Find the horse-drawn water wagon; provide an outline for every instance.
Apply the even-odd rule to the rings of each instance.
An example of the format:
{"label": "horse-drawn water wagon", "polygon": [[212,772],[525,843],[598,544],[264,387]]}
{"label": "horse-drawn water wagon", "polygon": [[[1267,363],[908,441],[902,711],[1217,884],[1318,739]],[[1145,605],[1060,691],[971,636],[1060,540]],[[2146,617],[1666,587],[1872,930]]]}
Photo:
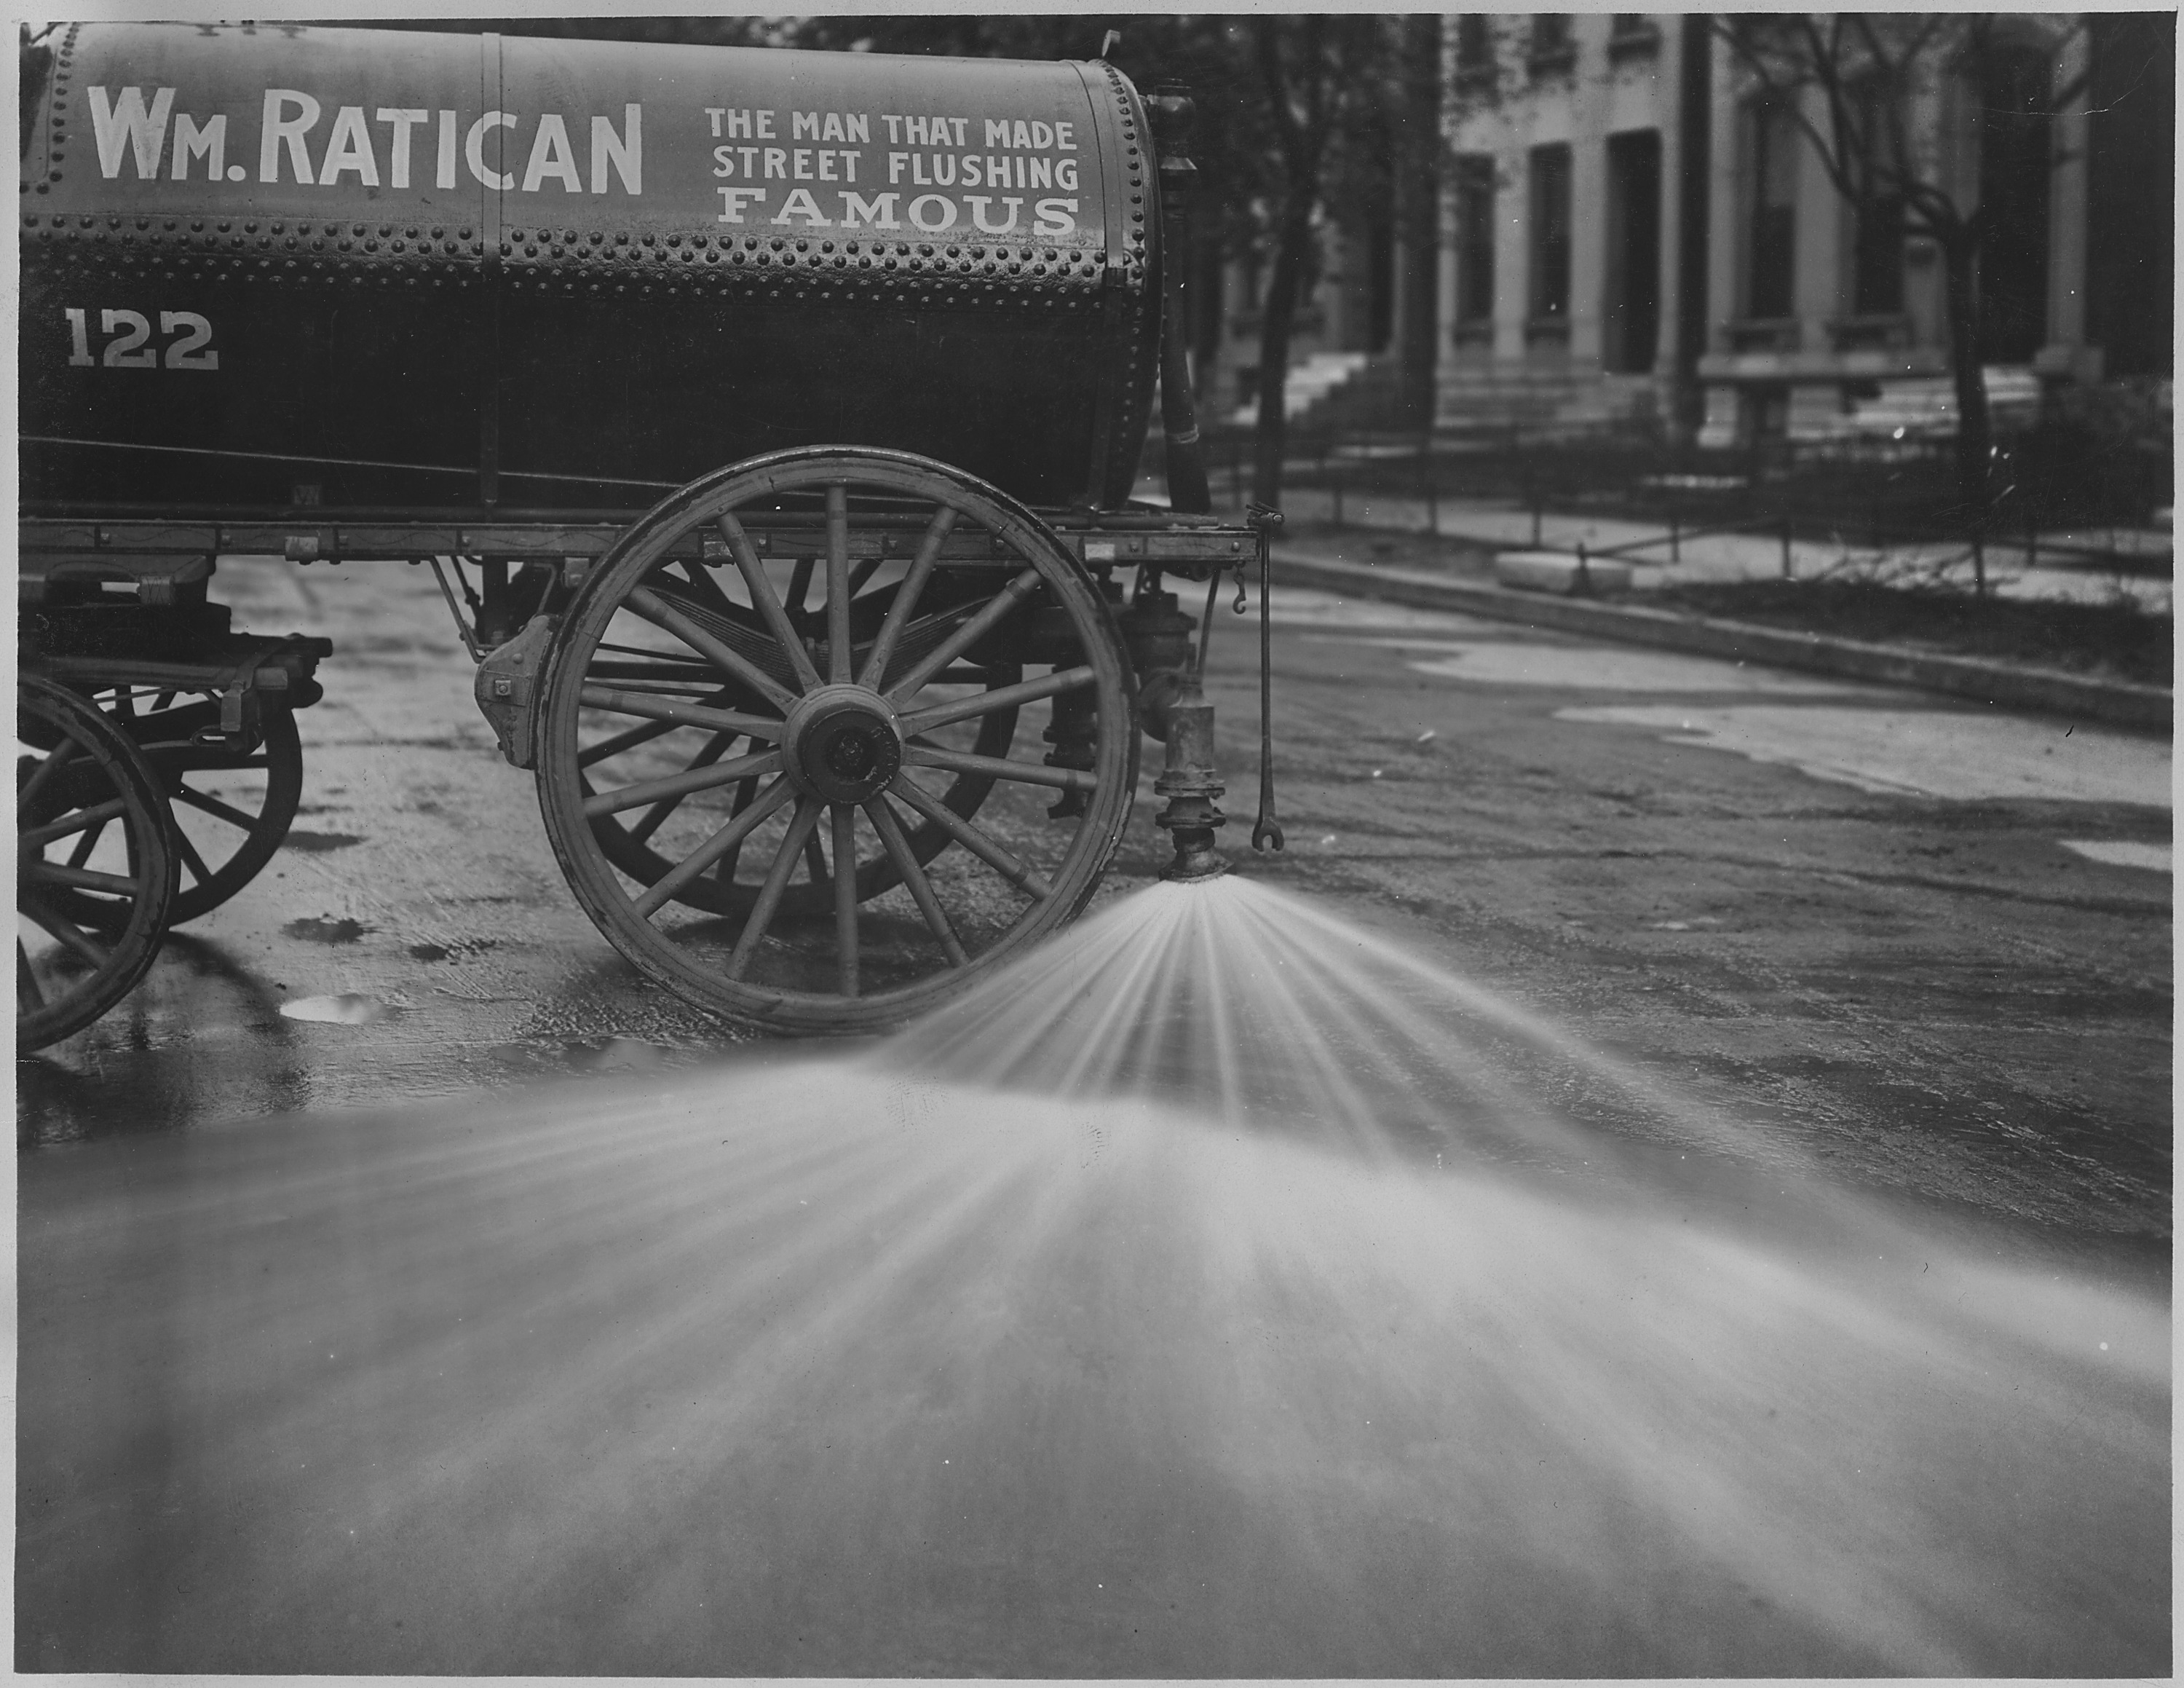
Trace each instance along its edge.
{"label": "horse-drawn water wagon", "polygon": [[[1220,788],[1176,578],[1206,583],[1260,557],[1264,528],[1209,515],[1162,248],[1186,103],[1145,100],[1110,65],[938,60],[264,25],[63,26],[25,48],[22,212],[19,1042],[33,1047],[85,1026],[132,987],[167,927],[232,895],[278,847],[303,777],[292,712],[315,699],[325,640],[238,633],[209,593],[221,558],[268,555],[300,564],[415,564],[435,573],[477,665],[476,697],[510,761],[535,771],[546,830],[577,898],[611,943],[653,980],[717,1013],[772,1026],[844,1031],[899,1020],[1081,910],[1115,853],[1135,796],[1140,730],[1167,739],[1165,811],[1180,875],[1212,872]],[[1157,387],[1167,425],[1173,508],[1130,501]]]}

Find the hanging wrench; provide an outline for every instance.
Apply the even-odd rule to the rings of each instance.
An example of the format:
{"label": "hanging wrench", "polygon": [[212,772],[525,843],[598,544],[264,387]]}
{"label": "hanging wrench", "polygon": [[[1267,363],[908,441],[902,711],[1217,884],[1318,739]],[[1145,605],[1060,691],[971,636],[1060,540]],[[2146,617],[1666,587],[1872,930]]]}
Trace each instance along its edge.
{"label": "hanging wrench", "polygon": [[1271,623],[1270,619],[1271,551],[1273,534],[1284,522],[1280,511],[1254,501],[1247,508],[1247,520],[1257,536],[1260,581],[1261,643],[1261,779],[1259,810],[1251,840],[1255,852],[1283,851],[1284,838],[1275,809],[1271,729]]}

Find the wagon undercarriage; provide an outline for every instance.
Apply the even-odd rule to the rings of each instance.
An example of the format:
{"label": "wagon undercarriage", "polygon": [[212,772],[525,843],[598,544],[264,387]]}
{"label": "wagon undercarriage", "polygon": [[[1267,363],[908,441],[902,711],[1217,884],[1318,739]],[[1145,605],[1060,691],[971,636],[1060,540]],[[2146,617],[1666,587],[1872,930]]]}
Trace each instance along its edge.
{"label": "wagon undercarriage", "polygon": [[[218,864],[180,836],[175,892],[107,887],[98,925],[118,929],[124,900],[159,930],[231,896],[270,856],[293,813],[302,774],[292,711],[318,695],[310,672],[326,642],[236,635],[203,593],[212,557],[225,551],[369,567],[398,559],[432,568],[479,668],[475,694],[509,761],[534,771],[547,832],[577,897],[604,936],[643,973],[685,998],[738,1020],[808,1032],[868,1030],[906,1018],[1073,916],[1091,896],[1122,838],[1137,787],[1139,731],[1174,737],[1196,762],[1162,778],[1179,875],[1218,872],[1210,734],[1188,731],[1194,627],[1163,582],[1215,580],[1259,556],[1255,529],[1157,509],[1034,512],[961,472],[905,453],[821,448],[760,458],[692,483],[638,519],[268,523],[46,517],[25,523],[26,609],[25,665],[125,725],[168,800],[232,819],[237,805],[192,793],[182,776],[196,769],[263,771],[254,824]],[[98,967],[86,950],[55,939],[47,957],[19,956],[19,981]],[[191,617],[204,628],[192,667],[153,660]],[[71,851],[136,847],[93,821],[66,837]],[[33,854],[64,839],[42,810]],[[74,998],[93,1018],[103,990]]]}

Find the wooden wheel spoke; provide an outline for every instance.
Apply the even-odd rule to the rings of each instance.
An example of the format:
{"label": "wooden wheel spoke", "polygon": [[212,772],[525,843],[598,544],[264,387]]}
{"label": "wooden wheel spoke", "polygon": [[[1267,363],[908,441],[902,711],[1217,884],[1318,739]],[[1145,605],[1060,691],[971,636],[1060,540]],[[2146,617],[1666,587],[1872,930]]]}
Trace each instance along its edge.
{"label": "wooden wheel spoke", "polygon": [[825,514],[827,579],[827,607],[829,682],[842,685],[851,680],[853,671],[850,632],[848,548],[847,488],[837,482],[827,487]]}
{"label": "wooden wheel spoke", "polygon": [[1011,579],[998,595],[886,690],[889,701],[900,707],[926,683],[1010,614],[1040,585],[1038,570],[1028,567]]}
{"label": "wooden wheel spoke", "polygon": [[610,657],[635,658],[658,665],[665,669],[684,669],[706,671],[705,663],[694,656],[682,656],[655,646],[630,644],[616,640],[602,639],[594,649]]}
{"label": "wooden wheel spoke", "polygon": [[670,720],[655,720],[610,736],[580,752],[577,757],[577,765],[582,769],[663,736],[674,730],[678,723]]}
{"label": "wooden wheel spoke", "polygon": [[887,852],[928,925],[954,966],[967,965],[967,957],[937,899],[929,881],[902,830],[900,824],[883,796],[865,805],[866,811]]}
{"label": "wooden wheel spoke", "polygon": [[18,791],[18,813],[32,806],[47,782],[64,767],[76,757],[83,746],[75,739],[64,738]]}
{"label": "wooden wheel spoke", "polygon": [[786,713],[794,704],[798,696],[647,587],[640,585],[631,590],[622,602],[631,610],[668,632]]}
{"label": "wooden wheel spoke", "polygon": [[1009,881],[1043,902],[1053,894],[1050,883],[983,829],[955,813],[906,774],[899,774],[889,788]]}
{"label": "wooden wheel spoke", "polygon": [[95,829],[123,814],[126,805],[119,797],[70,813],[69,816],[39,827],[21,830],[18,838],[18,851],[33,851],[89,828]]}
{"label": "wooden wheel spoke", "polygon": [[740,980],[777,912],[797,859],[815,830],[824,806],[817,798],[800,797],[798,807],[723,971],[729,980]]}
{"label": "wooden wheel spoke", "polygon": [[[630,830],[630,837],[636,842],[646,842],[679,807],[687,793],[676,793],[653,804]],[[686,766],[685,772],[716,764],[724,751],[739,736],[731,732],[714,735]]]}
{"label": "wooden wheel spoke", "polygon": [[661,799],[726,785],[749,775],[777,773],[782,766],[779,751],[769,750],[595,794],[585,800],[581,811],[587,820],[655,802]]}
{"label": "wooden wheel spoke", "polygon": [[724,512],[716,523],[729,546],[737,567],[763,621],[786,653],[801,690],[808,692],[820,684],[819,676],[781,601],[777,597],[749,539],[733,513]]}
{"label": "wooden wheel spoke", "polygon": [[201,884],[214,878],[214,871],[207,864],[193,843],[177,825],[172,830],[172,840],[178,853],[197,881]]}
{"label": "wooden wheel spoke", "polygon": [[127,875],[32,859],[19,861],[19,883],[57,886],[134,897],[142,889],[137,880]]}
{"label": "wooden wheel spoke", "polygon": [[[719,859],[715,868],[715,876],[724,886],[733,882],[740,854],[741,836]],[[754,779],[745,780],[739,785],[730,810],[731,821],[739,816],[750,807],[759,789],[757,781]]]}
{"label": "wooden wheel spoke", "polygon": [[33,1009],[42,1009],[46,1004],[46,998],[37,981],[25,947],[20,938],[16,941],[18,991],[19,1001],[26,998]]}
{"label": "wooden wheel spoke", "polygon": [[698,726],[766,741],[778,740],[783,725],[780,719],[715,708],[647,694],[587,683],[580,690],[580,701],[588,707],[644,718],[674,724]]}
{"label": "wooden wheel spoke", "polygon": [[221,801],[179,784],[170,795],[172,798],[203,813],[211,815],[245,831],[251,830],[257,824],[257,818]]}
{"label": "wooden wheel spoke", "polygon": [[911,564],[890,606],[857,682],[877,690],[883,684],[896,645],[936,565],[940,550],[956,523],[956,512],[952,506],[941,506],[929,522]]}
{"label": "wooden wheel spoke", "polygon": [[853,998],[860,994],[858,892],[855,834],[855,807],[844,802],[832,808],[833,875],[839,982],[842,994]]}
{"label": "wooden wheel spoke", "polygon": [[[651,647],[602,640],[595,647],[596,651],[615,656],[638,658],[658,667],[664,672],[704,674],[709,672],[705,664],[694,657],[683,657]],[[593,673],[601,665],[593,663]]]}
{"label": "wooden wheel spoke", "polygon": [[676,675],[664,675],[656,670],[632,673],[638,664],[593,663],[588,674],[588,683],[616,683],[618,689],[674,700],[716,703],[722,701],[733,688],[723,686],[718,675],[703,665],[695,663]]}
{"label": "wooden wheel spoke", "polygon": [[75,925],[47,907],[42,900],[19,889],[18,908],[65,947],[80,955],[96,970],[103,970],[111,964],[112,954]]}
{"label": "wooden wheel spoke", "polygon": [[694,595],[704,601],[708,607],[732,618],[740,613],[740,609],[727,597],[703,562],[692,559],[682,559],[679,566]]}
{"label": "wooden wheel spoke", "polygon": [[752,802],[633,901],[633,907],[640,917],[647,919],[719,861],[729,858],[749,833],[794,795],[785,777],[778,777]]}
{"label": "wooden wheel spoke", "polygon": [[937,704],[901,717],[900,724],[906,734],[916,734],[959,720],[982,715],[1094,685],[1097,674],[1090,666],[1080,666],[1022,683],[989,690],[969,697]]}
{"label": "wooden wheel spoke", "polygon": [[95,850],[109,823],[106,819],[101,819],[79,838],[69,858],[69,866],[83,867]]}
{"label": "wooden wheel spoke", "polygon": [[905,747],[904,761],[910,765],[935,768],[959,773],[977,774],[1070,791],[1092,792],[1099,788],[1097,775],[1080,770],[1023,763],[1007,758],[971,754],[914,741]]}

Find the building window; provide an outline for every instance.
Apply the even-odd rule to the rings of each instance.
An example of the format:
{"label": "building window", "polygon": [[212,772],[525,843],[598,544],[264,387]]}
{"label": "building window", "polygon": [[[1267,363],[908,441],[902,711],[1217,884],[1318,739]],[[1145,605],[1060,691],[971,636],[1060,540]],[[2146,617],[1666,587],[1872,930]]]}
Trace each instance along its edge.
{"label": "building window", "polygon": [[1610,59],[1619,59],[1654,53],[1658,48],[1659,34],[1651,14],[1616,14],[1613,15],[1608,47]]}
{"label": "building window", "polygon": [[1457,75],[1459,85],[1468,89],[1490,86],[1496,78],[1496,55],[1494,38],[1488,16],[1471,12],[1458,16],[1457,30]]}
{"label": "building window", "polygon": [[2044,54],[2028,45],[2006,42],[1988,54],[1978,93],[1979,197],[1986,234],[1979,257],[1980,340],[1982,362],[2012,364],[2030,362],[2046,338],[2051,213],[2050,197],[2053,159],[2050,115],[2053,66]]}
{"label": "building window", "polygon": [[1644,373],[1653,370],[1658,349],[1659,321],[1661,137],[1658,131],[1647,130],[1611,135],[1607,148],[1607,182],[1602,355],[1604,366],[1619,373]]}
{"label": "building window", "polygon": [[1571,148],[1564,143],[1534,148],[1529,154],[1529,224],[1531,247],[1530,316],[1540,321],[1566,321],[1569,306],[1571,256]]}
{"label": "building window", "polygon": [[1571,31],[1571,14],[1544,14],[1531,16],[1528,58],[1528,66],[1535,75],[1568,70],[1574,65],[1577,48]]}
{"label": "building window", "polygon": [[1494,310],[1496,205],[1496,160],[1490,155],[1465,155],[1457,159],[1455,173],[1457,271],[1456,327],[1460,330],[1490,322]]}
{"label": "building window", "polygon": [[1752,109],[1752,210],[1748,249],[1747,316],[1761,319],[1789,317],[1793,312],[1794,293],[1797,175],[1800,159],[1798,131],[1793,113],[1785,105],[1764,102]]}
{"label": "building window", "polygon": [[1854,109],[1866,156],[1870,163],[1864,195],[1853,210],[1852,310],[1857,316],[1894,315],[1902,311],[1904,243],[1903,204],[1898,163],[1902,131],[1899,109],[1884,90],[1869,87],[1856,92]]}

